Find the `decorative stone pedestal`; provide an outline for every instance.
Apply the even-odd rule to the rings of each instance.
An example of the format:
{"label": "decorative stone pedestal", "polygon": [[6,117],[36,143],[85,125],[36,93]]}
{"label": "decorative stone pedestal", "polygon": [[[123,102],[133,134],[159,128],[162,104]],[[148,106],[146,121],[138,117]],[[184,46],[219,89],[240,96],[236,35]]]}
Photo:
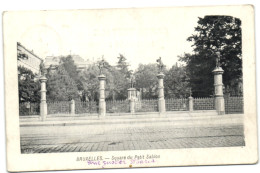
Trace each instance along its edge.
{"label": "decorative stone pedestal", "polygon": [[47,115],[47,110],[46,95],[46,84],[47,78],[44,76],[43,76],[39,79],[41,83],[41,96],[40,111],[40,117],[43,122],[46,119]]}
{"label": "decorative stone pedestal", "polygon": [[135,113],[135,101],[137,100],[136,93],[136,89],[134,88],[129,88],[128,91],[128,99],[130,103],[130,113],[133,113],[131,114]]}
{"label": "decorative stone pedestal", "polygon": [[159,92],[158,97],[158,107],[160,115],[163,115],[165,112],[166,111],[165,106],[164,91],[164,86],[163,81],[164,75],[161,71],[157,76],[158,80],[158,88]]}
{"label": "decorative stone pedestal", "polygon": [[217,111],[219,115],[221,115],[225,114],[225,104],[223,94],[223,90],[222,75],[224,72],[224,70],[220,67],[216,67],[213,71],[214,75],[214,79],[215,95],[215,108]]}
{"label": "decorative stone pedestal", "polygon": [[103,75],[98,76],[99,82],[100,80],[99,95],[99,116],[100,118],[105,117],[106,113],[106,109],[105,94],[105,81],[106,77],[102,74]]}

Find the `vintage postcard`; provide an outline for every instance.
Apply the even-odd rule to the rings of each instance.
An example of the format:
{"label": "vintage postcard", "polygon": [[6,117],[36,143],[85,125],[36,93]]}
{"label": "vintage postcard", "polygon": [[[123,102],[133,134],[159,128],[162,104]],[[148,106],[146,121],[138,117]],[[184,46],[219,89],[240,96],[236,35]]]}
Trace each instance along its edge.
{"label": "vintage postcard", "polygon": [[8,171],[34,171],[88,169],[202,165],[253,164],[258,161],[257,139],[255,57],[254,7],[249,5],[233,6],[185,7],[117,9],[40,11],[8,11],[3,13],[4,59],[5,73],[5,93],[7,160]]}

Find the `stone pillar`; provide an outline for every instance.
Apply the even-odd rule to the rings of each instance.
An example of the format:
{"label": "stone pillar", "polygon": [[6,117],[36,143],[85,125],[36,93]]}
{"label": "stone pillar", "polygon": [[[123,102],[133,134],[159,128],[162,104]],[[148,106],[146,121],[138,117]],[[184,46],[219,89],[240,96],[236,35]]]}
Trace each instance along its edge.
{"label": "stone pillar", "polygon": [[98,75],[99,82],[100,80],[99,95],[99,117],[105,117],[106,113],[106,109],[105,94],[105,80],[106,78],[102,73],[99,77]]}
{"label": "stone pillar", "polygon": [[188,98],[189,102],[189,111],[193,111],[193,97],[191,96]]}
{"label": "stone pillar", "polygon": [[128,91],[128,99],[130,103],[130,113],[135,113],[135,107],[136,93],[136,89],[134,88],[129,88]]}
{"label": "stone pillar", "polygon": [[40,116],[42,121],[44,121],[46,118],[47,114],[47,110],[46,95],[46,84],[47,78],[44,76],[43,76],[39,79],[41,83],[41,96],[40,111]]}
{"label": "stone pillar", "polygon": [[216,67],[213,71],[214,75],[214,79],[215,95],[214,93],[215,97],[215,108],[217,111],[219,115],[221,115],[225,114],[225,104],[223,94],[223,90],[222,75],[224,72],[224,70],[220,67]]}
{"label": "stone pillar", "polygon": [[72,99],[70,102],[70,114],[74,115],[75,113],[75,101]]}
{"label": "stone pillar", "polygon": [[131,99],[130,102],[130,112],[131,114],[135,113],[135,99]]}
{"label": "stone pillar", "polygon": [[164,113],[165,113],[165,106],[164,91],[164,86],[163,81],[164,75],[161,71],[157,76],[158,80],[158,88],[159,92],[158,97],[158,107],[160,115]]}

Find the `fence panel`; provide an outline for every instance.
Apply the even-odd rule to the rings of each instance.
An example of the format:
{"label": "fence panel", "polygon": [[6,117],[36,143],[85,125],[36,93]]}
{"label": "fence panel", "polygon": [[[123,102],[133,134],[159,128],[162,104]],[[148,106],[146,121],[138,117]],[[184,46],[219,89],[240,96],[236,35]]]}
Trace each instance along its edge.
{"label": "fence panel", "polygon": [[244,113],[244,101],[243,97],[239,96],[233,96],[231,97],[225,97],[225,113],[228,114],[243,113]]}
{"label": "fence panel", "polygon": [[40,115],[40,103],[37,102],[33,103],[25,102],[27,103],[19,103],[19,114],[20,116],[33,115]]}
{"label": "fence panel", "polygon": [[98,111],[98,102],[94,101],[84,102],[79,101],[75,101],[75,112],[76,114],[80,114],[89,113],[89,114],[93,113],[97,113]]}
{"label": "fence panel", "polygon": [[119,100],[111,101],[113,100],[109,101],[111,100],[107,101],[106,102],[106,111],[109,113],[123,113],[130,112],[130,104],[128,100]]}
{"label": "fence panel", "polygon": [[149,100],[144,100],[136,101],[135,104],[135,111],[138,112],[158,112],[158,100],[154,99],[149,99],[151,100],[147,99]]}
{"label": "fence panel", "polygon": [[166,111],[184,111],[188,110],[188,99],[166,99],[165,101],[166,107]]}
{"label": "fence panel", "polygon": [[194,106],[194,110],[213,110],[215,109],[214,104],[214,98],[194,98],[194,104],[193,102]]}
{"label": "fence panel", "polygon": [[47,106],[48,114],[69,114],[70,112],[70,102],[68,101],[61,101],[57,102],[47,102]]}

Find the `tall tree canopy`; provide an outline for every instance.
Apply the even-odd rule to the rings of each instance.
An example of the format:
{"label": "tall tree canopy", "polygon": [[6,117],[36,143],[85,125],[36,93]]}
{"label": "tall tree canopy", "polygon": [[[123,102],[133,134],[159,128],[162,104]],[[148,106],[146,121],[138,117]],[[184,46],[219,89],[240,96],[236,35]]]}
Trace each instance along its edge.
{"label": "tall tree canopy", "polygon": [[73,80],[65,69],[63,65],[64,64],[60,64],[54,72],[49,72],[46,77],[47,77],[47,100],[50,101],[68,101],[72,99],[79,100],[79,96],[78,89],[76,82]]}
{"label": "tall tree canopy", "polygon": [[164,81],[165,93],[165,97],[168,98],[186,98],[189,96],[190,92],[190,88],[189,79],[186,73],[186,68],[182,66],[178,66],[177,64],[175,65],[173,65],[172,68],[167,71],[165,75]]}
{"label": "tall tree canopy", "polygon": [[20,66],[18,66],[18,73],[19,71],[18,78],[19,96],[19,103],[26,102],[40,102],[40,83],[37,79],[36,81],[36,74],[35,74],[30,70],[24,67]]}
{"label": "tall tree canopy", "polygon": [[[118,67],[114,67],[110,65],[106,60],[103,71],[103,72],[106,77],[106,92],[105,90],[106,95],[106,99],[112,100],[119,99],[126,99],[127,97],[127,87],[128,83],[124,73],[122,73],[120,69]],[[88,100],[98,100],[99,86],[98,76],[100,75],[99,70],[97,64],[100,62],[98,62],[88,66],[88,68],[80,73],[80,79],[83,85],[84,91],[85,96],[87,96]]]}
{"label": "tall tree canopy", "polygon": [[64,68],[67,73],[70,77],[71,78],[74,80],[77,86],[78,90],[80,90],[80,91],[84,89],[83,86],[83,85],[79,77],[78,73],[77,68],[71,55],[67,55],[69,56],[63,57],[61,59],[61,64]]}
{"label": "tall tree canopy", "polygon": [[143,99],[148,99],[157,98],[157,94],[158,80],[156,76],[157,76],[159,71],[156,63],[151,63],[153,64],[139,64],[139,65],[135,73],[136,83],[136,88],[140,90],[141,91],[141,95]]}
{"label": "tall tree canopy", "polygon": [[206,16],[203,18],[199,18],[197,27],[195,27],[195,33],[186,40],[193,42],[193,48],[194,54],[185,54],[182,56],[180,56],[180,60],[186,62],[187,66],[187,73],[190,79],[191,85],[193,92],[194,96],[208,96],[213,94],[213,76],[212,71],[216,64],[217,52],[221,53],[220,54],[220,64],[224,71],[223,82],[226,88],[230,88],[234,94],[242,94],[237,87],[242,81],[242,65],[241,32],[241,20],[230,16]]}
{"label": "tall tree canopy", "polygon": [[130,71],[128,67],[130,66],[128,62],[127,61],[126,57],[121,54],[120,53],[118,58],[117,56],[118,59],[117,66],[116,66],[119,70],[124,76],[125,78],[129,78],[131,74],[132,71],[131,70]]}

